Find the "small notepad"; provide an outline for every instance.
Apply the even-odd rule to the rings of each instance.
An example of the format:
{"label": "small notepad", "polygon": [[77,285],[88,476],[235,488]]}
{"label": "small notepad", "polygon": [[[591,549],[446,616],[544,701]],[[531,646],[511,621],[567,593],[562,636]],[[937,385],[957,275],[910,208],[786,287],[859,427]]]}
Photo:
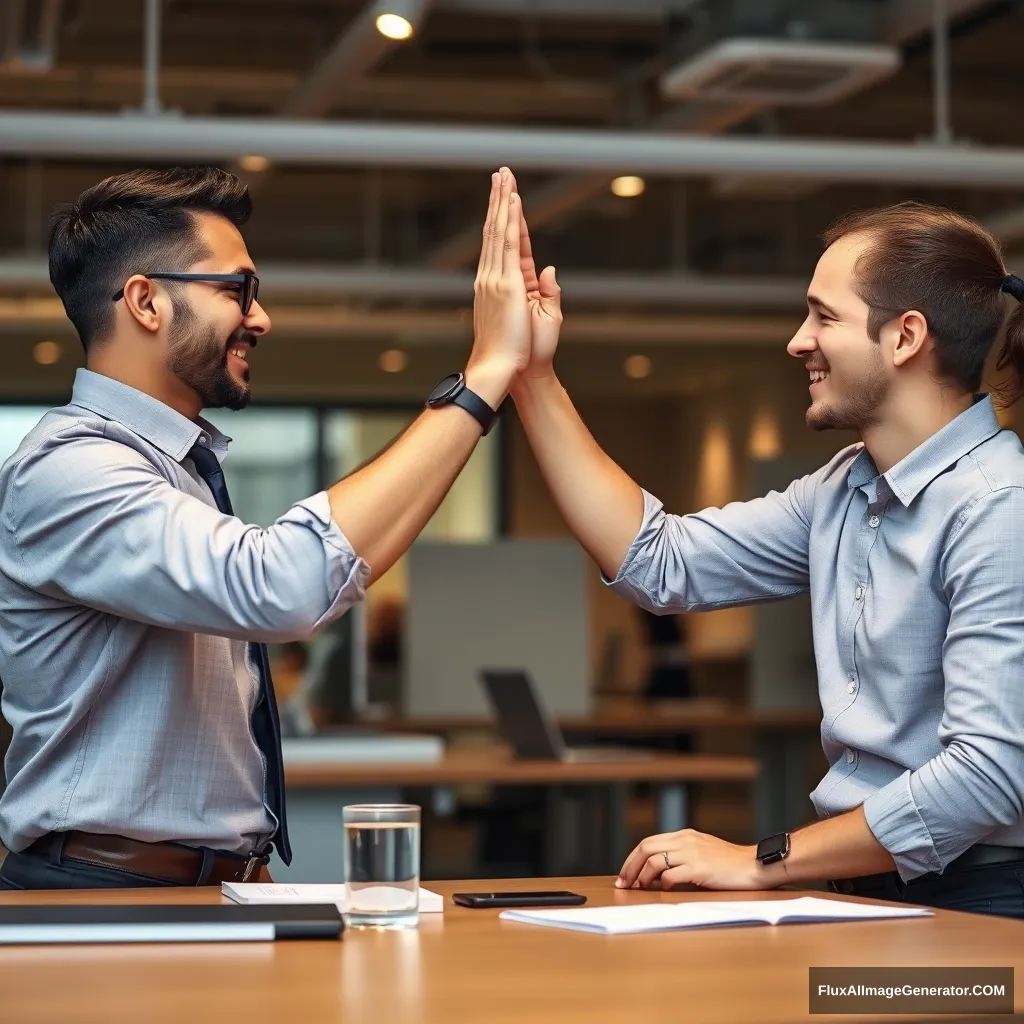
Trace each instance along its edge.
{"label": "small notepad", "polygon": [[[237,903],[244,904],[304,904],[333,903],[343,912],[346,908],[346,896],[344,884],[331,883],[327,884],[312,883],[292,884],[264,883],[240,883],[222,882],[222,894]],[[443,898],[440,894],[421,888],[420,892],[419,909],[421,913],[443,912]]]}
{"label": "small notepad", "polygon": [[677,903],[652,903],[591,908],[540,910],[506,910],[500,916],[503,920],[605,934],[620,934],[708,927],[869,920],[932,916],[931,911],[922,908],[873,905],[811,897],[793,899],[750,901],[692,901]]}

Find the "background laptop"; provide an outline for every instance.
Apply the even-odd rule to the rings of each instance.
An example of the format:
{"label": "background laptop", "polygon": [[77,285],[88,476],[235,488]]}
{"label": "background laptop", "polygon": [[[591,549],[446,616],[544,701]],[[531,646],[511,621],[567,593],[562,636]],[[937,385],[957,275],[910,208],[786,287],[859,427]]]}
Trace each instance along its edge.
{"label": "background laptop", "polygon": [[501,735],[512,748],[517,759],[558,760],[565,762],[596,761],[648,758],[651,752],[641,749],[609,746],[593,747],[568,747],[556,722],[547,710],[527,673],[521,670],[481,670],[483,686],[497,719]]}

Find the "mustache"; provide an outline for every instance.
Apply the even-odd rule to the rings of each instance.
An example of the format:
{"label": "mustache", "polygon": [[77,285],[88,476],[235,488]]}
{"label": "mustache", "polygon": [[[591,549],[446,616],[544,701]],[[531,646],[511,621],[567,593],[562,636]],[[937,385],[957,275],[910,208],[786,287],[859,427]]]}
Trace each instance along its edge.
{"label": "mustache", "polygon": [[240,343],[244,343],[248,345],[250,349],[255,349],[258,344],[258,336],[252,332],[246,331],[236,332],[233,333],[225,344],[225,352],[234,345]]}

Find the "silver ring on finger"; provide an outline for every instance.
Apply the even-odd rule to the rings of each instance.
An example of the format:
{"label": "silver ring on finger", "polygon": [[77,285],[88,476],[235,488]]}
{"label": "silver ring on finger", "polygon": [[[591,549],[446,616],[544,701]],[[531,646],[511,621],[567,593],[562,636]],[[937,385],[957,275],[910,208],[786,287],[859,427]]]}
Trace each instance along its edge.
{"label": "silver ring on finger", "polygon": [[665,864],[666,869],[670,869],[671,865],[669,859],[669,855],[667,851],[663,851],[662,854]]}

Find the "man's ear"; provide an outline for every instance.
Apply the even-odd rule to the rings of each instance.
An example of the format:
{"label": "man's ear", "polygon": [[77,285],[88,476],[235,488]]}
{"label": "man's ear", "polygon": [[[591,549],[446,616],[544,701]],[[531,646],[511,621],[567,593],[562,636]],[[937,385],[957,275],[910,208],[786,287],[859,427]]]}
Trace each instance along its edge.
{"label": "man's ear", "polygon": [[162,325],[170,319],[171,309],[166,291],[155,282],[141,275],[133,275],[126,283],[124,289],[124,304],[129,313],[142,328],[152,333],[156,333]]}
{"label": "man's ear", "polygon": [[930,336],[927,321],[923,314],[915,310],[910,310],[889,322],[882,330],[890,332],[893,365],[897,367],[904,365],[920,353],[930,351],[933,346],[933,341]]}

